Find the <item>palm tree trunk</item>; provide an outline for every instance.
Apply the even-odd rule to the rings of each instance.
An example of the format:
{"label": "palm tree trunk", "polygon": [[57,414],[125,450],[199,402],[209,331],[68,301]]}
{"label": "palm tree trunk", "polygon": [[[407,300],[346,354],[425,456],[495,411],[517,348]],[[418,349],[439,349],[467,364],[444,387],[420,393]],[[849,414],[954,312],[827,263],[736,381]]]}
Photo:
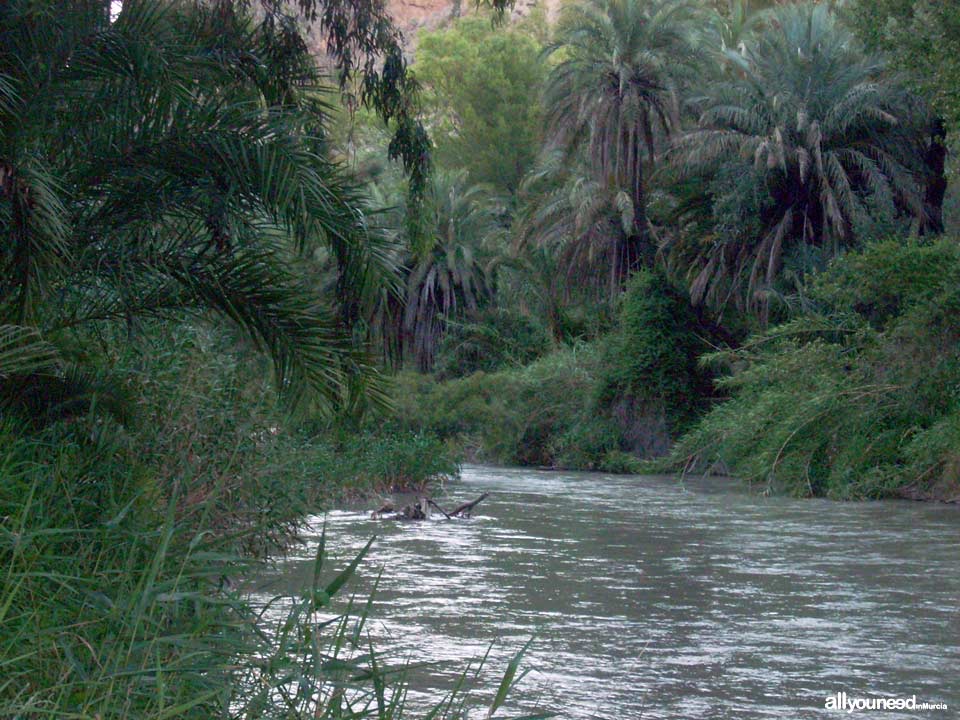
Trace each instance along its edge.
{"label": "palm tree trunk", "polygon": [[923,235],[937,235],[944,233],[943,210],[943,204],[947,187],[947,181],[945,173],[945,164],[947,152],[945,141],[946,137],[946,129],[942,118],[937,118],[931,128],[930,143],[926,151],[924,161],[926,172],[926,184],[924,200],[924,214],[920,219],[918,234]]}
{"label": "palm tree trunk", "polygon": [[653,254],[650,247],[649,238],[649,228],[646,207],[646,198],[643,168],[639,134],[639,127],[633,133],[630,151],[631,155],[630,159],[632,188],[632,200],[634,211],[633,231],[629,240],[630,246],[630,254],[628,268],[629,275],[643,267],[651,264]]}

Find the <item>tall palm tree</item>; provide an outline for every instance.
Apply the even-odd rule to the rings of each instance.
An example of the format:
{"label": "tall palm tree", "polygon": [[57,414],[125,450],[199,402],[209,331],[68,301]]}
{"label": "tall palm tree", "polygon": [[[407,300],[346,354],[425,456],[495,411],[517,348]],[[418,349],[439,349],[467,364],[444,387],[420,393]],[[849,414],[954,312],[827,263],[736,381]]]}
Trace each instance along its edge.
{"label": "tall palm tree", "polygon": [[547,50],[561,59],[549,75],[545,91],[549,144],[565,153],[567,165],[581,165],[584,181],[577,184],[589,189],[587,204],[598,209],[587,219],[583,202],[569,203],[569,211],[581,218],[573,223],[573,242],[594,243],[600,217],[612,208],[626,221],[600,230],[614,249],[610,254],[611,272],[618,285],[651,254],[646,207],[646,177],[657,158],[659,140],[675,131],[679,123],[679,90],[683,78],[697,59],[690,20],[696,6],[683,0],[584,0],[564,9],[554,42]]}
{"label": "tall palm tree", "polygon": [[806,245],[830,257],[857,242],[856,225],[878,209],[890,215],[922,216],[922,198],[915,173],[918,126],[923,110],[886,71],[881,59],[864,55],[853,38],[826,5],[798,4],[776,8],[765,31],[740,51],[727,50],[727,57],[736,69],[723,81],[712,84],[698,104],[703,108],[698,126],[675,140],[672,159],[685,175],[712,179],[713,211],[733,209],[734,226],[756,227],[754,232],[719,231],[711,238],[682,238],[674,248],[675,256],[685,256],[690,268],[691,293],[695,302],[707,299],[720,306],[733,296],[764,311],[763,292],[776,279],[786,253]]}
{"label": "tall palm tree", "polygon": [[[165,1],[126,3],[114,21],[103,10],[108,4],[13,0],[0,6],[0,231],[7,240],[0,252],[0,333],[11,348],[43,350],[34,371],[57,375],[40,340],[79,339],[104,322],[133,327],[139,318],[172,319],[216,314],[233,322],[273,358],[278,386],[285,391],[309,388],[324,405],[338,404],[358,375],[370,374],[344,326],[337,304],[319,297],[300,271],[304,252],[323,246],[336,258],[344,288],[360,294],[364,284],[387,272],[385,254],[365,226],[361,197],[348,178],[324,156],[315,71],[302,64],[295,74],[276,46],[277,36],[238,13],[214,18],[215,8]],[[0,352],[0,380],[29,371],[23,364],[5,366]]]}
{"label": "tall palm tree", "polygon": [[[389,361],[399,365],[410,359],[422,372],[432,369],[436,353],[450,321],[469,319],[493,296],[493,268],[487,260],[489,244],[497,242],[503,232],[496,206],[492,204],[484,186],[468,184],[466,171],[446,172],[438,171],[431,177],[416,226],[419,238],[409,237],[412,222],[396,217],[388,223],[408,236],[400,239],[396,247],[403,248],[403,257],[398,261],[403,275],[399,292],[383,289],[372,323],[377,337],[383,344]],[[393,197],[395,206],[400,198]]]}

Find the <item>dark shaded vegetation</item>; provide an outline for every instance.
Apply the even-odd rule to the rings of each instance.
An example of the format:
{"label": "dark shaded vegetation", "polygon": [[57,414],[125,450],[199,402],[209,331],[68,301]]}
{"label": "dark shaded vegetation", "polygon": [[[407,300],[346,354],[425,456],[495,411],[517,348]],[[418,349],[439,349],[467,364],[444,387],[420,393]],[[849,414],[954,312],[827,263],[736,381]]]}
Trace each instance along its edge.
{"label": "dark shaded vegetation", "polygon": [[[347,431],[359,414],[388,409],[386,386],[363,330],[383,293],[400,298],[394,239],[371,220],[377,213],[364,186],[331,153],[328,131],[333,103],[339,102],[307,51],[299,19],[278,3],[266,3],[254,14],[244,3],[92,2],[69,3],[13,1],[0,8],[0,433],[0,716],[23,718],[396,717],[405,703],[404,671],[374,650],[364,629],[367,610],[342,595],[363,554],[340,572],[328,570],[321,546],[312,583],[301,595],[256,602],[240,587],[249,569],[291,546],[305,517],[339,501],[396,488],[418,488],[457,474],[458,464],[435,437],[421,434],[366,435]],[[411,208],[424,206],[427,163],[412,85],[381,3],[304,3],[330,35],[345,94],[356,93],[395,130],[389,153],[406,165]],[[465,674],[456,693],[436,700],[435,717],[462,717],[475,701]],[[495,711],[518,675],[514,663],[488,707]]]}
{"label": "dark shaded vegetation", "polygon": [[[921,3],[790,3],[591,0],[569,6],[549,36],[526,30],[543,48],[542,133],[540,155],[521,185],[518,203],[503,196],[502,231],[474,239],[488,259],[491,293],[484,310],[451,318],[438,332],[448,336],[430,369],[436,381],[404,374],[398,383],[399,427],[429,430],[487,461],[589,469],[714,469],[790,493],[855,498],[897,496],[954,498],[958,481],[946,456],[927,455],[929,465],[917,466],[911,444],[948,417],[950,400],[924,394],[953,384],[950,335],[939,318],[949,304],[948,240],[934,239],[951,228],[953,199],[946,179],[951,120],[949,63],[940,66],[930,38],[949,46],[957,33],[949,20],[906,40],[903,29],[944,14]],[[527,364],[490,324],[491,309],[528,316],[530,323],[515,328],[513,341],[523,341],[536,323],[546,329],[555,349]],[[459,24],[438,34],[447,49],[445,60],[480,63],[465,39],[476,30]],[[930,282],[921,269],[938,256],[937,292],[919,305],[905,299]],[[423,57],[423,78],[443,75],[430,53]]]}
{"label": "dark shaded vegetation", "polygon": [[851,498],[884,497],[892,494],[957,500],[957,430],[958,328],[956,320],[958,248],[953,239],[927,245],[886,241],[845,257],[819,276],[810,292],[812,310],[751,338],[739,348],[708,356],[705,360],[739,368],[723,384],[733,397],[710,412],[672,451],[670,460],[678,465],[719,461],[731,473],[770,488],[798,494]]}
{"label": "dark shaded vegetation", "polygon": [[560,350],[524,366],[475,373],[461,379],[439,383],[420,375],[404,374],[398,380],[396,392],[398,427],[406,431],[427,431],[461,444],[477,459],[499,463],[619,471],[639,468],[638,458],[665,454],[674,436],[690,425],[711,395],[709,374],[698,367],[695,358],[709,347],[703,337],[708,337],[683,292],[669,283],[661,272],[643,271],[633,277],[620,303],[618,329],[591,343],[581,343]]}
{"label": "dark shaded vegetation", "polygon": [[[960,498],[959,270],[950,151],[956,134],[956,22],[934,2],[763,3],[668,0],[584,0],[565,7],[553,28],[539,12],[503,28],[501,2],[421,37],[411,66],[381,1],[129,2],[62,3],[15,0],[0,5],[0,544],[0,715],[15,717],[396,717],[403,702],[403,675],[370,648],[359,616],[333,600],[357,565],[338,576],[322,568],[302,597],[281,599],[284,619],[258,614],[236,586],[250,564],[288,548],[303,517],[343,500],[434,483],[457,473],[459,459],[616,472],[650,469],[727,472],[769,491],[850,499],[894,497]],[[327,39],[336,76],[327,78],[307,51],[305,20]],[[442,702],[435,717],[465,717],[463,697]],[[493,710],[517,676],[511,664]],[[320,608],[340,613],[331,625],[317,619]]]}

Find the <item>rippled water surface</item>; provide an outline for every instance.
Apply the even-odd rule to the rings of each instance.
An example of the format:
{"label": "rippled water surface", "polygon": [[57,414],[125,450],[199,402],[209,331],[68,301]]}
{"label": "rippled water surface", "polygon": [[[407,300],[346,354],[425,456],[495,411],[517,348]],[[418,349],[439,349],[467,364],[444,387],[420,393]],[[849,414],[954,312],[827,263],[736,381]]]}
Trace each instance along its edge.
{"label": "rippled water surface", "polygon": [[[371,628],[377,642],[396,659],[443,662],[411,676],[414,697],[436,697],[468,660],[484,653],[494,639],[493,665],[501,669],[509,655],[535,634],[525,665],[534,669],[521,683],[520,706],[536,701],[568,718],[795,718],[838,717],[822,708],[827,694],[912,696],[947,703],[948,711],[862,713],[854,717],[960,717],[960,508],[905,502],[847,504],[762,497],[741,492],[730,480],[699,481],[478,467],[467,467],[442,501],[447,507],[490,491],[473,520],[408,523],[369,520],[368,512],[335,512],[326,517],[331,554],[345,561],[374,534],[378,535],[358,591],[383,567]],[[263,593],[294,589],[308,582],[322,518],[316,518],[306,546],[259,583]]]}

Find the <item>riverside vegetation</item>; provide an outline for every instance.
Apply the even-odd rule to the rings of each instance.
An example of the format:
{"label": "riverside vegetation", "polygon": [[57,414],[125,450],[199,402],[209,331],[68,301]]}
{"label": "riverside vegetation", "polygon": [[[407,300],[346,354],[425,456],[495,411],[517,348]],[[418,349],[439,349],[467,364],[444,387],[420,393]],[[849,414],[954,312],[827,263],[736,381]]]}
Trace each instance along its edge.
{"label": "riverside vegetation", "polygon": [[[363,555],[333,572],[321,546],[312,583],[298,595],[273,600],[287,612],[276,622],[238,588],[247,568],[289,545],[303,516],[341,498],[397,485],[416,486],[456,472],[457,464],[434,437],[412,434],[370,437],[341,429],[363,406],[386,408],[385,388],[355,328],[370,297],[393,286],[392,247],[366,217],[373,214],[361,185],[329,155],[326,127],[331,94],[308,53],[297,21],[278,4],[265,3],[254,16],[243,3],[123,2],[14,2],[0,6],[0,299],[0,567],[0,717],[17,718],[398,717],[404,704],[403,670],[371,648],[363,626],[368,607],[345,600],[343,589]],[[396,36],[379,6],[301,5],[301,11],[335,13],[318,21],[330,32],[345,91],[356,83],[369,107],[392,121],[397,137],[391,153],[406,164],[414,201],[425,169]],[[438,699],[432,717],[462,717],[476,702],[466,670],[454,693]],[[516,659],[484,704],[495,712],[518,675]]]}
{"label": "riverside vegetation", "polygon": [[[913,3],[795,3],[593,0],[567,5],[552,29],[536,13],[505,31],[539,47],[540,72],[529,70],[533,56],[483,55],[501,30],[472,17],[423,35],[415,69],[427,83],[424,105],[446,119],[435,124],[437,147],[459,162],[475,185],[446,186],[445,194],[485,192],[493,228],[459,240],[464,252],[437,257],[436,267],[457,268],[441,291],[464,296],[446,306],[446,323],[429,349],[407,345],[397,386],[398,430],[433,432],[475,458],[493,462],[614,471],[718,471],[740,477],[766,490],[853,499],[901,496],[951,500],[960,495],[952,430],[957,353],[950,317],[956,203],[950,180],[949,151],[956,129],[954,68],[934,48],[957,42],[957,27],[936,5]],[[475,148],[504,145],[497,129],[524,92],[540,104],[518,116],[515,165],[526,163],[520,184],[491,175]],[[441,69],[450,66],[470,82],[445,83]],[[408,293],[431,293],[411,274]],[[440,222],[471,232],[451,214]],[[516,150],[521,141],[535,144],[536,152]]]}
{"label": "riverside vegetation", "polygon": [[[565,5],[555,27],[538,11],[504,25],[502,1],[419,37],[412,67],[380,1],[136,2],[10,0],[0,8],[0,487],[0,715],[7,717],[399,717],[404,675],[366,643],[364,609],[336,599],[362,557],[332,573],[320,547],[313,586],[291,599],[285,623],[270,628],[237,587],[246,568],[293,543],[300,518],[338,501],[398,487],[418,487],[454,474],[466,454],[489,461],[612,471],[720,469],[769,490],[854,499],[894,496],[955,499],[960,491],[957,290],[960,273],[948,152],[957,130],[956,69],[944,55],[960,34],[939,3],[582,0]],[[462,717],[476,700],[466,670],[457,692],[439,701],[433,717]],[[308,51],[305,21],[327,39],[333,73],[326,77]],[[495,713],[518,677],[519,654],[485,704]],[[342,612],[329,624],[316,611]]]}

